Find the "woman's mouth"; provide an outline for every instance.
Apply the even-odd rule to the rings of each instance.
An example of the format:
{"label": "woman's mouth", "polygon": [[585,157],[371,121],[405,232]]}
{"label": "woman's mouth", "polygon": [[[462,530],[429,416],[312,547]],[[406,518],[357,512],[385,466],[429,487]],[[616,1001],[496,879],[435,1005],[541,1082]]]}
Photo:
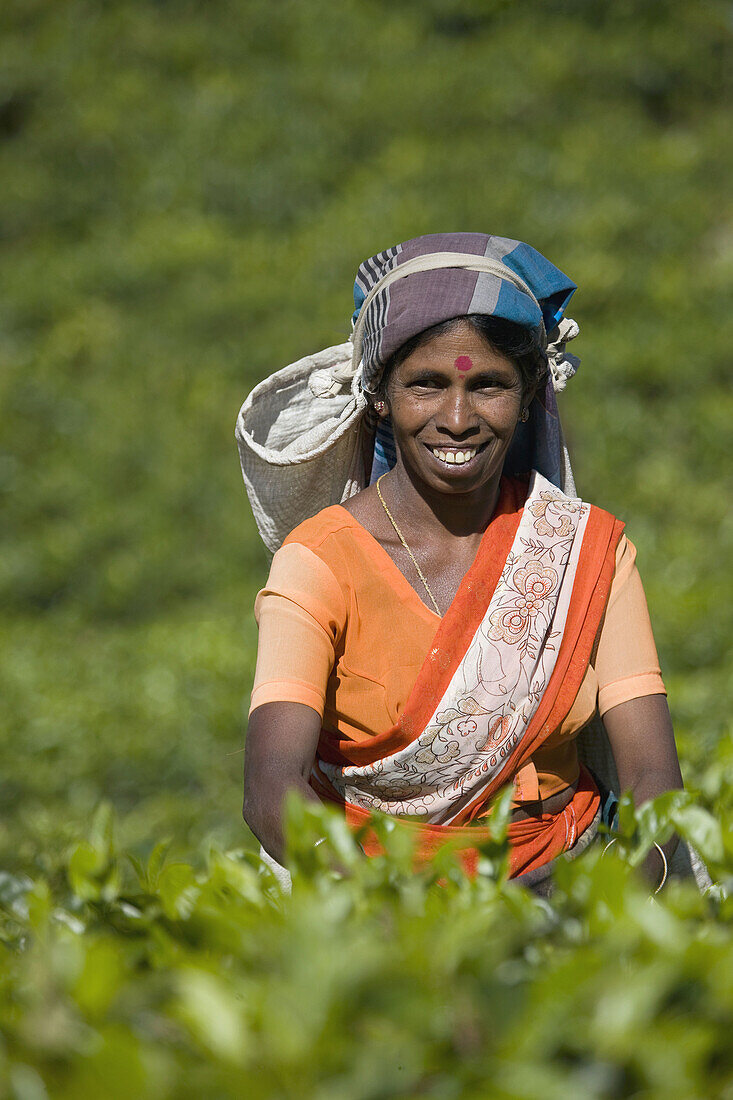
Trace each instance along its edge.
{"label": "woman's mouth", "polygon": [[461,447],[455,446],[449,446],[433,447],[426,444],[427,448],[442,465],[449,466],[463,467],[470,463],[476,456],[479,451],[483,450],[486,444],[482,444],[481,446],[465,445]]}

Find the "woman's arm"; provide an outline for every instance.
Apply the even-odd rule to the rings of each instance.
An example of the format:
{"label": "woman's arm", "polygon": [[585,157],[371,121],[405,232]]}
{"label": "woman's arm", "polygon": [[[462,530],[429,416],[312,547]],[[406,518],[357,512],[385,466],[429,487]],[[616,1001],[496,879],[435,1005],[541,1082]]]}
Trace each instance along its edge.
{"label": "woman's arm", "polygon": [[281,864],[285,855],[282,825],[282,805],[286,793],[293,788],[308,800],[319,801],[308,782],[321,730],[326,690],[335,659],[334,644],[344,630],[347,614],[343,592],[330,567],[308,547],[296,542],[281,547],[274,556],[267,584],[257,597],[255,611],[259,632],[258,655],[245,750],[243,817],[266,851]]}
{"label": "woman's arm", "polygon": [[[618,773],[620,791],[631,790],[637,806],[668,790],[679,788],[683,785],[666,696],[662,694],[653,694],[623,702],[605,712],[603,722],[609,737]],[[652,849],[643,866],[651,881],[659,882],[662,874],[661,860],[656,849]],[[673,837],[663,847],[668,861],[673,855],[678,842],[677,837]]]}
{"label": "woman's arm", "polygon": [[286,792],[296,790],[307,799],[318,802],[318,798],[308,782],[322,725],[320,713],[305,704],[293,702],[269,702],[258,707],[250,714],[245,746],[243,815],[247,824],[267,852],[281,864],[285,859],[285,845],[282,826],[282,807]]}

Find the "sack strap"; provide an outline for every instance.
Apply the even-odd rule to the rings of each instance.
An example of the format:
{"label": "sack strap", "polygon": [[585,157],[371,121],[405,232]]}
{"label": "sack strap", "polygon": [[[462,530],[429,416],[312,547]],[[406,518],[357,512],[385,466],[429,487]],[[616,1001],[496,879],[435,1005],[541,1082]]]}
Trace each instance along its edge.
{"label": "sack strap", "polygon": [[[413,257],[389,271],[371,289],[362,304],[352,335],[353,346],[351,367],[346,365],[332,369],[332,374],[344,381],[356,374],[362,357],[363,337],[368,308],[376,296],[397,280],[418,272],[448,268],[462,268],[490,274],[511,283],[529,297],[537,306],[541,314],[541,306],[531,290],[521,277],[501,262],[480,255],[449,252],[437,252]],[[548,345],[544,322],[540,321],[542,347]]]}

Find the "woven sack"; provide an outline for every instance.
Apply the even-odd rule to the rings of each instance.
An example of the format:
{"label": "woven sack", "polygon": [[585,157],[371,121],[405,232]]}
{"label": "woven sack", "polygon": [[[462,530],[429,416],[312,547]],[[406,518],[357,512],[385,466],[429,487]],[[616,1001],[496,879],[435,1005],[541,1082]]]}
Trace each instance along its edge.
{"label": "woven sack", "polygon": [[367,486],[371,463],[371,431],[364,416],[367,403],[361,388],[361,372],[352,368],[353,344],[349,341],[301,358],[265,379],[252,390],[239,411],[235,432],[245,486],[261,538],[273,554],[293,528],[325,507],[341,502]]}

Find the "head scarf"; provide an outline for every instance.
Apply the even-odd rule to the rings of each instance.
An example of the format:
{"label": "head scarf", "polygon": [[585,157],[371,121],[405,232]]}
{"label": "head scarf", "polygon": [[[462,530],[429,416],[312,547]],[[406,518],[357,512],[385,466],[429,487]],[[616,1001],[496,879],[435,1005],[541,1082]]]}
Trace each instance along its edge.
{"label": "head scarf", "polygon": [[[554,337],[576,285],[536,250],[519,241],[478,233],[430,234],[398,244],[364,261],[358,268],[354,290],[355,309],[352,320],[355,324],[367,296],[384,277],[411,259],[443,253],[471,254],[492,260],[508,268],[507,279],[491,272],[474,271],[464,267],[441,267],[433,270],[417,271],[396,280],[374,294],[363,319],[362,376],[364,389],[373,392],[390,357],[404,344],[419,333],[443,321],[472,314],[496,316],[537,331],[542,345]],[[505,464],[504,472],[510,475],[536,469],[561,488],[574,490],[555,401],[552,375],[545,389],[531,402],[529,421],[518,424]],[[371,481],[395,464],[394,442],[388,421],[381,421],[377,435]],[[525,292],[511,280],[511,273],[520,278],[532,293]]]}

